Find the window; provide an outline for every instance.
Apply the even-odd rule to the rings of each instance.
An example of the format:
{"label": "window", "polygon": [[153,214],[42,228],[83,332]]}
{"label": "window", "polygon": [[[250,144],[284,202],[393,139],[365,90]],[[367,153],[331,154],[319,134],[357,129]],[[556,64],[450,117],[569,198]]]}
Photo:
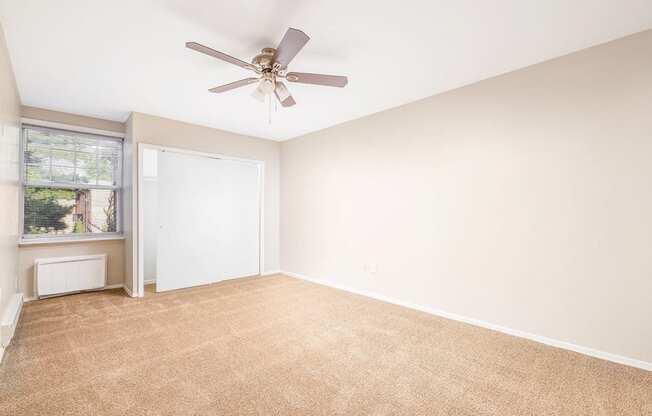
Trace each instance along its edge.
{"label": "window", "polygon": [[120,233],[120,206],[122,167],[122,139],[39,127],[23,126],[23,148],[22,167],[23,189],[23,239],[94,236]]}

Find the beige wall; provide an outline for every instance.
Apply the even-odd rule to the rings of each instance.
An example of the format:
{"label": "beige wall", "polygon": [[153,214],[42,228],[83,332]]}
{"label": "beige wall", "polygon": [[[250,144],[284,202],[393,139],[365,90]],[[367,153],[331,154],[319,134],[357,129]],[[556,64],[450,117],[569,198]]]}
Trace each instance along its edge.
{"label": "beige wall", "polygon": [[134,126],[135,115],[133,112],[126,121],[123,155],[124,162],[123,169],[123,232],[125,236],[125,245],[124,284],[126,289],[133,295],[137,294],[133,283],[136,265],[136,235],[134,232],[135,226],[134,219],[137,213],[136,196],[136,190],[137,178],[135,174],[135,169],[137,166],[137,153],[135,153]]}
{"label": "beige wall", "polygon": [[[33,245],[23,245],[19,248],[18,257],[19,289],[26,298],[35,297],[33,268],[34,260],[39,258],[79,256],[89,254],[107,254],[107,285],[122,284],[124,279],[124,240],[107,240],[103,241],[52,243]],[[86,128],[92,128],[123,133],[125,129],[125,124],[117,122],[31,107],[23,106],[21,116],[27,118],[71,125]]]}
{"label": "beige wall", "polygon": [[353,288],[626,357],[652,362],[652,114],[652,31],[646,32],[282,143],[281,152],[281,269]]}
{"label": "beige wall", "polygon": [[125,133],[125,123],[101,119],[62,112],[27,106],[22,106],[21,111],[21,116],[25,118],[60,123],[71,125],[97,129],[121,133]]}
{"label": "beige wall", "polygon": [[[125,178],[131,177],[131,189],[137,190],[136,172],[137,164],[137,143],[144,143],[221,154],[229,156],[265,161],[264,196],[264,271],[277,271],[279,267],[279,151],[280,147],[278,142],[250,137],[140,113],[133,113],[127,123],[127,130],[125,152],[125,160],[132,160],[131,167],[125,167]],[[127,242],[125,281],[131,283],[135,270],[136,248],[134,239],[137,235],[131,231],[137,229],[136,216],[137,208],[136,193],[125,188],[125,200],[132,198],[132,210],[125,217]]]}
{"label": "beige wall", "polygon": [[3,28],[0,23],[0,314],[2,314],[9,299],[17,291],[17,262],[18,222],[19,186],[18,167],[20,101],[9,55],[6,45]]}

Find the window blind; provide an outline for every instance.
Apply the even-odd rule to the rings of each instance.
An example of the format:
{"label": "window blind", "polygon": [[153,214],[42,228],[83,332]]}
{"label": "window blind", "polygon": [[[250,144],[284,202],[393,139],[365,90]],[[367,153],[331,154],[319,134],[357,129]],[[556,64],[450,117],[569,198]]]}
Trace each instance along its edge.
{"label": "window blind", "polygon": [[98,188],[115,189],[121,187],[121,175],[122,143],[119,139],[34,127],[25,127],[24,174],[25,184],[52,187],[66,187],[73,185],[78,188]]}
{"label": "window blind", "polygon": [[78,234],[114,233],[119,231],[118,226],[119,210],[118,198],[122,175],[122,140],[108,137],[30,126],[23,126],[23,237],[47,237]]}

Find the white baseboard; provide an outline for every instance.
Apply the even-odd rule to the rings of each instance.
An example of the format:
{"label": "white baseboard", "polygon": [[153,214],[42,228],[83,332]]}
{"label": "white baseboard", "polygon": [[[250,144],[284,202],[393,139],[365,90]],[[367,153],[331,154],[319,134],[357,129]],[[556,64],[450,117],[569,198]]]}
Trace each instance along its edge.
{"label": "white baseboard", "polygon": [[23,296],[21,292],[13,295],[2,313],[2,318],[0,324],[0,345],[5,348],[8,346],[14,334],[21,314],[23,303]]}
{"label": "white baseboard", "polygon": [[144,285],[148,285],[157,283],[156,282],[156,279],[149,279],[151,280],[146,280],[144,281]]}
{"label": "white baseboard", "polygon": [[127,295],[133,298],[134,297],[136,297],[132,291],[125,285],[122,285],[123,290],[127,293]]}
{"label": "white baseboard", "polygon": [[[102,288],[96,290],[77,292],[73,292],[70,294],[81,293],[86,293],[94,291],[106,290],[111,289],[123,288],[124,285],[121,283],[117,283],[119,284],[115,284],[107,285]],[[26,303],[32,301],[39,300],[39,298],[35,296],[31,297],[24,297],[23,301]]]}
{"label": "white baseboard", "polygon": [[573,344],[568,342],[558,340],[539,335],[517,330],[487,322],[424,306],[402,301],[397,299],[375,293],[337,284],[325,279],[321,279],[286,271],[281,271],[282,274],[292,277],[331,287],[364,296],[442,317],[453,320],[462,322],[500,332],[514,336],[527,339],[551,346],[568,350],[601,359],[649,371],[652,371],[652,363]]}
{"label": "white baseboard", "polygon": [[117,284],[106,285],[102,290],[112,289],[123,288],[124,285],[121,283]]}
{"label": "white baseboard", "polygon": [[270,271],[265,271],[260,274],[260,276],[266,276],[273,275],[281,273],[283,273],[279,270],[272,270]]}

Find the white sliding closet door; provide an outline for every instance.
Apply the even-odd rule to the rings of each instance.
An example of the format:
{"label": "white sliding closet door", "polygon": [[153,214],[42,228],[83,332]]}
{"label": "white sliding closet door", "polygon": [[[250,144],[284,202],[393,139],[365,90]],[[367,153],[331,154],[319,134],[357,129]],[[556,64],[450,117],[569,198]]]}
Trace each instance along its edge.
{"label": "white sliding closet door", "polygon": [[219,160],[221,178],[220,183],[221,194],[218,221],[218,252],[223,279],[248,276],[259,274],[260,270],[260,198],[260,176],[259,165],[253,163],[229,160]]}
{"label": "white sliding closet door", "polygon": [[259,166],[254,163],[226,160],[169,151],[160,151],[158,165],[158,209],[159,223],[157,263],[157,292],[206,284],[230,278],[259,274],[260,208]]}

